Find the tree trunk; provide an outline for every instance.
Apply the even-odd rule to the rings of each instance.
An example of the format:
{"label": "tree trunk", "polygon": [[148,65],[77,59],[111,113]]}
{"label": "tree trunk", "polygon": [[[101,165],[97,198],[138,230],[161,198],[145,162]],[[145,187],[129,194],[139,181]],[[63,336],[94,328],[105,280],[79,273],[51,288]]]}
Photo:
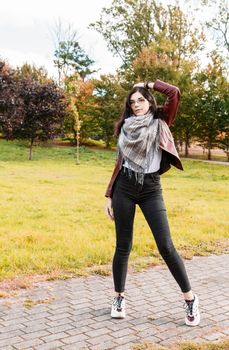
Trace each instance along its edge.
{"label": "tree trunk", "polygon": [[185,157],[188,157],[189,155],[189,149],[188,151],[189,143],[189,134],[187,130],[185,133]]}
{"label": "tree trunk", "polygon": [[208,158],[206,159],[211,160],[211,144],[209,141],[208,146]]}
{"label": "tree trunk", "polygon": [[29,140],[32,142],[30,142],[29,155],[29,160],[32,160],[32,149],[34,141],[34,139]]}
{"label": "tree trunk", "polygon": [[80,141],[79,126],[78,128],[77,136],[76,151],[76,163],[79,164],[80,163],[79,158],[79,153]]}
{"label": "tree trunk", "polygon": [[224,150],[224,151],[226,154],[227,158],[227,162],[229,162],[229,149],[228,144],[227,144]]}
{"label": "tree trunk", "polygon": [[58,67],[58,82],[59,88],[61,85],[61,69],[62,68]]}
{"label": "tree trunk", "polygon": [[77,145],[77,133],[74,127],[73,130],[73,141],[74,139],[73,144],[76,145]]}
{"label": "tree trunk", "polygon": [[110,138],[108,137],[106,137],[105,144],[105,148],[109,149],[110,147]]}
{"label": "tree trunk", "polygon": [[174,143],[177,150],[179,154],[180,150],[180,146],[179,148],[180,143],[178,139],[177,141],[177,139],[174,135]]}

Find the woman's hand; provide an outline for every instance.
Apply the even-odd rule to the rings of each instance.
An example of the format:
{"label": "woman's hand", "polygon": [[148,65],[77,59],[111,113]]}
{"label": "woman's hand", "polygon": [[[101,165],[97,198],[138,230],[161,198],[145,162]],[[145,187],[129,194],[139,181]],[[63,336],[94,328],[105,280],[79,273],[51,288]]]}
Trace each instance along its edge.
{"label": "woman's hand", "polygon": [[145,87],[145,83],[144,82],[141,82],[134,84],[133,87]]}
{"label": "woman's hand", "polygon": [[153,89],[154,85],[154,83],[152,82],[146,82],[148,83],[144,82],[140,82],[135,84],[134,83],[133,87],[146,87],[146,83],[147,84],[147,88],[152,89]]}
{"label": "woman's hand", "polygon": [[113,212],[112,203],[112,198],[108,197],[105,205],[105,210],[106,214],[108,217],[109,218],[112,220],[114,220]]}

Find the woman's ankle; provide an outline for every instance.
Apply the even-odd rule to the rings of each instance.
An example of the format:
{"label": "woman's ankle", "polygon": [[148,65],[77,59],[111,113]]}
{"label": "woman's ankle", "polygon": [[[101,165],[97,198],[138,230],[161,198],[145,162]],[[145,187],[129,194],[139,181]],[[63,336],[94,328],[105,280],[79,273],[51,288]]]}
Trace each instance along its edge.
{"label": "woman's ankle", "polygon": [[183,293],[184,299],[187,300],[193,300],[194,299],[194,295],[191,289],[189,292],[185,293]]}

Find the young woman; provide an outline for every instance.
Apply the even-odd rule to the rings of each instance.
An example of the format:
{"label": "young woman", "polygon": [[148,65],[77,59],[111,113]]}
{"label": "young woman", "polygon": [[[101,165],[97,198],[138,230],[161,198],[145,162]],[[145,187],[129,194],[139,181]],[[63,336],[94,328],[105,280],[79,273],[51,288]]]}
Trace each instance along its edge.
{"label": "young woman", "polygon": [[[174,121],[176,116],[180,97],[179,88],[156,79],[155,83],[136,83],[127,96],[125,108],[122,116],[116,126],[116,135],[118,136],[117,159],[115,167],[105,195],[107,199],[105,209],[109,218],[115,221],[116,237],[116,248],[113,260],[113,276],[116,295],[112,303],[111,318],[125,318],[125,299],[124,294],[129,255],[132,247],[133,231],[133,226],[136,204],[140,207],[151,229],[159,251],[180,288],[184,296],[186,311],[185,323],[190,326],[197,326],[200,321],[200,314],[198,308],[198,296],[193,294],[183,261],[177,252],[172,241],[163,198],[160,180],[160,175],[169,169],[173,165],[179,169],[183,170],[169,127]],[[154,90],[165,94],[167,98],[163,106],[157,108],[156,101],[149,90]]]}

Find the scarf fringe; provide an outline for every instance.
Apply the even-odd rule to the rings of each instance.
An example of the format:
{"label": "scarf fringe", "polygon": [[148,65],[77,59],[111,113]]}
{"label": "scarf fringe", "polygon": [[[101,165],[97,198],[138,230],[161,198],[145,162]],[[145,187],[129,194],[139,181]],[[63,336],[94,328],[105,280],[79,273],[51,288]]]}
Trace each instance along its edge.
{"label": "scarf fringe", "polygon": [[136,182],[142,185],[143,185],[144,181],[144,179],[145,173],[143,172],[137,172],[129,168],[124,166],[123,169],[124,169],[124,173],[128,172],[127,173],[129,178],[131,179],[134,174]]}
{"label": "scarf fringe", "polygon": [[123,161],[120,165],[120,171],[123,167],[125,173],[127,172],[129,178],[131,179],[133,175],[135,178],[136,182],[142,185],[143,186],[145,173],[143,168],[137,165],[129,159],[125,157],[124,156],[122,153],[120,148],[118,146],[117,150],[117,154],[116,159],[117,159],[120,157],[122,157],[124,161],[132,167],[133,168],[134,166],[136,170],[131,169],[127,167],[123,166]]}

